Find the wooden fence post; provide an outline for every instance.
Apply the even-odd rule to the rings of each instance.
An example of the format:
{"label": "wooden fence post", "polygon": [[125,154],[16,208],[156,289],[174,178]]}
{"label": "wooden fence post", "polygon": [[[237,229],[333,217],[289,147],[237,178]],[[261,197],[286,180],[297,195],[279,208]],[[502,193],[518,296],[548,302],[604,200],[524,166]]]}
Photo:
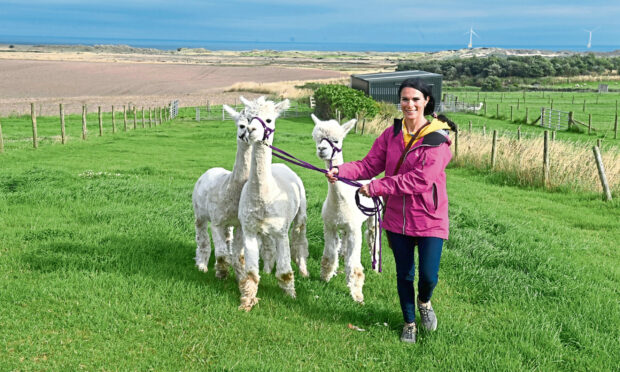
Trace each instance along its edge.
{"label": "wooden fence post", "polygon": [[600,151],[602,142],[600,138],[598,140],[597,138],[597,143],[596,145],[599,149]]}
{"label": "wooden fence post", "polygon": [[4,146],[2,132],[2,127],[0,122],[0,153],[3,153],[4,151]]}
{"label": "wooden fence post", "polygon": [[604,169],[600,152],[598,147],[594,146],[593,150],[598,170],[599,175],[603,189],[604,193],[604,197],[606,201],[611,201],[612,197],[607,180]]}
{"label": "wooden fence post", "polygon": [[615,115],[614,128],[614,139],[617,139],[618,123],[618,114],[617,111]]}
{"label": "wooden fence post", "polygon": [[541,107],[541,111],[540,126],[544,126],[545,109],[544,107]]}
{"label": "wooden fence post", "polygon": [[510,109],[510,120],[512,123],[513,119],[513,107],[511,104]]}
{"label": "wooden fence post", "polygon": [[127,132],[127,118],[126,105],[123,105],[123,113],[124,127],[124,131]]}
{"label": "wooden fence post", "polygon": [[589,114],[588,127],[588,135],[592,134],[591,133],[592,123],[592,116],[593,115]]}
{"label": "wooden fence post", "polygon": [[499,118],[499,104],[500,103],[496,104],[496,117]]}
{"label": "wooden fence post", "polygon": [[486,97],[484,100],[484,105],[483,103],[484,109],[484,116],[488,115],[487,114],[487,106]]}
{"label": "wooden fence post", "polygon": [[517,140],[521,140],[521,126],[519,126],[517,130]]}
{"label": "wooden fence post", "polygon": [[158,108],[159,114],[159,124],[161,125],[163,121],[162,114],[163,110],[162,107],[160,107]]}
{"label": "wooden fence post", "polygon": [[571,127],[573,123],[573,113],[571,110],[568,114],[568,129],[570,130]]}
{"label": "wooden fence post", "polygon": [[491,169],[493,169],[495,168],[496,160],[496,152],[497,134],[497,130],[493,130],[492,146],[491,157]]}
{"label": "wooden fence post", "polygon": [[472,122],[473,121],[469,120],[469,131],[471,134],[472,130]]}
{"label": "wooden fence post", "polygon": [[100,138],[103,134],[102,116],[102,113],[101,106],[98,106],[98,114],[99,132],[99,133]]}
{"label": "wooden fence post", "polygon": [[141,107],[142,115],[142,127],[144,130],[145,126],[145,117],[144,106]]}
{"label": "wooden fence post", "polygon": [[543,186],[546,187],[549,185],[550,168],[549,163],[549,133],[546,129],[544,132],[544,140],[543,163]]}
{"label": "wooden fence post", "polygon": [[525,122],[525,124],[528,124],[529,120],[529,108],[527,107],[526,106]]}
{"label": "wooden fence post", "polygon": [[365,126],[366,119],[364,116],[362,123],[361,135],[363,135],[364,134]]}
{"label": "wooden fence post", "polygon": [[82,109],[82,139],[85,140],[87,139],[87,129],[86,112],[87,114],[86,108],[87,110],[86,104],[83,104]]}
{"label": "wooden fence post", "polygon": [[554,131],[556,130],[552,131],[552,135],[551,140],[554,141],[555,141],[556,135],[556,131]]}
{"label": "wooden fence post", "polygon": [[586,108],[586,99],[584,99],[583,106],[583,110],[581,111],[585,112]]}
{"label": "wooden fence post", "polygon": [[65,122],[64,111],[64,107],[62,103],[60,103],[59,106],[60,114],[61,134],[61,142],[63,145],[66,144],[66,135]]}
{"label": "wooden fence post", "polygon": [[455,133],[455,139],[454,143],[455,145],[454,149],[455,157],[456,159],[458,156],[458,143],[459,131],[458,124],[456,124]]}
{"label": "wooden fence post", "polygon": [[116,131],[115,114],[114,104],[113,106],[112,104],[112,133],[115,133]]}
{"label": "wooden fence post", "polygon": [[35,106],[35,105],[32,101],[31,106],[31,119],[32,123],[33,139],[33,146],[35,149],[38,148],[37,124]]}
{"label": "wooden fence post", "polygon": [[521,109],[520,108],[520,98],[517,98],[517,110]]}
{"label": "wooden fence post", "polygon": [[133,128],[134,130],[137,129],[137,112],[135,104],[133,107]]}
{"label": "wooden fence post", "polygon": [[152,109],[153,108],[149,107],[149,128],[152,128]]}

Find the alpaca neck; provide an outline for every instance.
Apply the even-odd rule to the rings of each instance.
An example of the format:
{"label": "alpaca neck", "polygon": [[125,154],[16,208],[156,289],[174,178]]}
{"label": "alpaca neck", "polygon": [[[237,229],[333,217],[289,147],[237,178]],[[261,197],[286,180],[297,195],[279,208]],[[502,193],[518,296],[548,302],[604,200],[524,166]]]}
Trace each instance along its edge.
{"label": "alpaca neck", "polygon": [[[344,199],[345,201],[344,188],[348,186],[341,182],[336,182],[332,184],[328,182],[328,192],[327,199],[334,203],[341,203]],[[343,164],[343,157],[341,153],[340,153],[333,157],[331,162],[331,166],[337,166]],[[330,160],[324,161],[327,169],[330,165]]]}
{"label": "alpaca neck", "polygon": [[251,145],[239,139],[237,141],[237,148],[236,157],[232,172],[232,178],[233,182],[240,184],[244,184],[248,180],[250,172],[251,162],[251,152],[252,148]]}
{"label": "alpaca neck", "polygon": [[272,163],[272,150],[264,144],[258,142],[253,145],[252,152],[250,173],[248,183],[253,191],[253,195],[262,196],[267,195],[273,189],[272,185],[273,181],[272,171],[271,167]]}

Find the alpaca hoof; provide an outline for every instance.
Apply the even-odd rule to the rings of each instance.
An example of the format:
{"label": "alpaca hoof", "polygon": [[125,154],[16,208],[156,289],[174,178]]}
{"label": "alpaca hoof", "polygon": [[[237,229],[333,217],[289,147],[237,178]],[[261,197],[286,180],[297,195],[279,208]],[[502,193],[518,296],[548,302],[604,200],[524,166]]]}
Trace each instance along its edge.
{"label": "alpaca hoof", "polygon": [[202,263],[195,265],[197,266],[199,271],[206,273],[208,272],[208,268],[206,264]]}
{"label": "alpaca hoof", "polygon": [[362,304],[364,303],[364,298],[363,293],[359,292],[352,292],[351,295],[355,302]]}
{"label": "alpaca hoof", "polygon": [[334,275],[335,277],[335,272],[327,273],[325,273],[321,272],[320,276],[322,281],[329,282]]}
{"label": "alpaca hoof", "polygon": [[227,278],[228,274],[228,270],[217,270],[215,276],[217,278],[221,280],[223,280]]}
{"label": "alpaca hoof", "polygon": [[309,277],[309,273],[306,266],[304,265],[300,267],[300,274],[302,277],[307,278]]}
{"label": "alpaca hoof", "polygon": [[253,307],[257,304],[260,299],[260,298],[255,297],[251,298],[246,298],[242,297],[240,307],[239,305],[238,310],[242,310],[246,312],[247,312],[251,311]]}

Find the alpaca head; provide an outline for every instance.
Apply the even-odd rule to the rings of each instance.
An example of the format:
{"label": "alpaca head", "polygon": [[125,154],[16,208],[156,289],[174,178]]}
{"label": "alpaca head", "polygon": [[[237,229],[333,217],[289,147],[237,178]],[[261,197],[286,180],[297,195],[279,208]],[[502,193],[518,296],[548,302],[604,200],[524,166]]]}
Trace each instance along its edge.
{"label": "alpaca head", "polygon": [[335,120],[320,121],[314,114],[310,114],[315,124],[312,134],[316,144],[317,155],[320,159],[328,161],[338,159],[339,162],[342,162],[342,153],[341,153],[343,141],[348,132],[352,129],[356,122],[355,118],[341,125]]}
{"label": "alpaca head", "polygon": [[269,144],[273,143],[273,133],[275,130],[275,121],[280,114],[290,107],[288,98],[276,104],[273,101],[267,100],[262,96],[253,101],[250,101],[242,97],[239,97],[246,107],[244,110],[247,123],[245,127],[247,130],[247,138],[248,142],[253,143],[263,141]]}
{"label": "alpaca head", "polygon": [[224,104],[223,107],[226,111],[234,120],[237,127],[237,142],[241,141],[248,144],[248,136],[247,127],[250,120],[249,114],[247,112],[247,108],[245,108],[239,112],[238,112],[229,106]]}

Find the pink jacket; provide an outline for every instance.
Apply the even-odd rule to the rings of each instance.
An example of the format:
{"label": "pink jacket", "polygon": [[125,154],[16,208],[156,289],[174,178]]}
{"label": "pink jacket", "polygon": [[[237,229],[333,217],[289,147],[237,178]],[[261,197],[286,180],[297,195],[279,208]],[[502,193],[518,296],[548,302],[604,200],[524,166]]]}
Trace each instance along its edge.
{"label": "pink jacket", "polygon": [[449,238],[448,202],[445,168],[451,159],[450,141],[445,123],[435,119],[425,130],[426,135],[410,148],[397,174],[395,174],[395,168],[405,147],[402,130],[401,120],[395,120],[394,126],[388,128],[375,140],[369,153],[361,160],[339,165],[339,176],[351,179],[370,179],[385,171],[385,176],[370,183],[369,189],[372,196],[389,197],[387,203],[382,226],[385,230],[411,236]]}

